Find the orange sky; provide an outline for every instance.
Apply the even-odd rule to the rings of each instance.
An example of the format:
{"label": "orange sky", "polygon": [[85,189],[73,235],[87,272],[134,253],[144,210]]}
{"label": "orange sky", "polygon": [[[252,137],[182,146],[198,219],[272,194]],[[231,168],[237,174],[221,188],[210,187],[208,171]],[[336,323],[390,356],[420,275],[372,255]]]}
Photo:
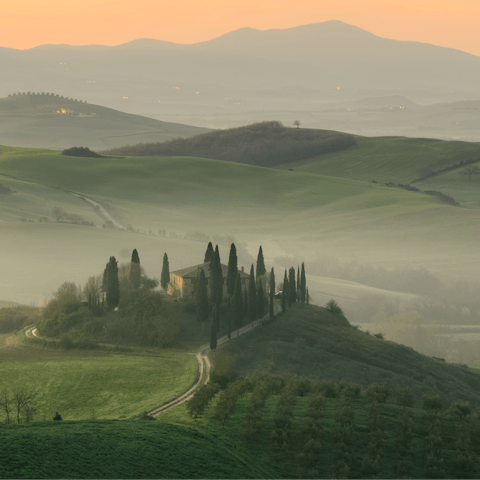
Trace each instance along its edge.
{"label": "orange sky", "polygon": [[335,19],[361,27],[379,36],[401,40],[412,40],[460,49],[480,56],[480,0],[338,0],[326,2],[319,0],[148,0],[0,0],[0,46],[24,49],[41,44],[52,43],[117,45],[138,38],[153,38],[181,43],[191,43],[210,39],[238,28],[249,26],[258,29],[283,28]]}

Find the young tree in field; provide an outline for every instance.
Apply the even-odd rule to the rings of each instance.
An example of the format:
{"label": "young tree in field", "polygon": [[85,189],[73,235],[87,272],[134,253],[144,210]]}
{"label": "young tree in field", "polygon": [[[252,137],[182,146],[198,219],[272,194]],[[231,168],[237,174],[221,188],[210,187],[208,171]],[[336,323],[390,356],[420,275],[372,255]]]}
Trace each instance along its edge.
{"label": "young tree in field", "polygon": [[257,279],[262,276],[266,273],[266,269],[264,261],[263,251],[261,246],[260,245],[259,250],[257,257],[256,268],[256,277]]}
{"label": "young tree in field", "polygon": [[196,307],[197,319],[198,321],[202,322],[202,331],[204,331],[204,326],[205,322],[208,317],[210,310],[207,289],[205,273],[202,267],[197,278],[197,303]]}
{"label": "young tree in field", "polygon": [[140,289],[141,278],[141,274],[140,261],[138,253],[135,248],[132,253],[131,261],[130,265],[129,280],[134,290]]}
{"label": "young tree in field", "polygon": [[160,283],[163,290],[167,290],[170,279],[169,262],[168,257],[166,251],[164,254],[162,268]]}
{"label": "young tree in field", "polygon": [[204,259],[204,263],[211,263],[213,259],[214,251],[213,246],[211,242],[209,242],[205,254]]}
{"label": "young tree in field", "polygon": [[248,311],[249,313],[248,306],[248,297],[247,288],[245,287],[243,291],[243,305],[244,317],[247,318],[248,318]]}
{"label": "young tree in field", "polygon": [[300,127],[301,123],[301,121],[299,120],[294,120],[293,125],[297,127],[298,128]]}
{"label": "young tree in field", "polygon": [[0,393],[0,408],[4,411],[6,415],[6,419],[5,423],[10,424],[10,415],[12,412],[13,408],[11,394],[9,390],[4,389]]}
{"label": "young tree in field", "polygon": [[306,295],[306,279],[304,262],[302,262],[301,274],[300,281],[300,300],[305,303]]}
{"label": "young tree in field", "polygon": [[211,350],[215,350],[217,345],[217,332],[218,326],[217,328],[218,320],[218,309],[217,304],[214,304],[212,311],[212,320],[211,324],[210,341],[210,348]]}
{"label": "young tree in field", "polygon": [[285,268],[285,270],[283,286],[281,303],[282,305],[282,312],[285,313],[288,300],[288,285],[287,272]]}
{"label": "young tree in field", "polygon": [[234,294],[236,278],[238,271],[238,263],[236,249],[234,242],[231,245],[229,257],[227,279],[226,278],[227,287],[227,291],[230,296]]}
{"label": "young tree in field", "polygon": [[262,283],[261,281],[258,281],[257,294],[257,318],[260,319],[264,317],[265,313],[265,304],[264,293]]}
{"label": "young tree in field", "polygon": [[106,299],[107,307],[113,310],[118,306],[120,298],[120,294],[118,274],[118,264],[115,257],[111,256],[106,268]]}
{"label": "young tree in field", "polygon": [[288,283],[289,288],[288,293],[289,305],[296,302],[297,293],[296,290],[295,274],[295,270],[292,266],[289,270]]}
{"label": "young tree in field", "polygon": [[273,318],[274,314],[274,305],[275,285],[275,281],[274,268],[272,267],[270,275],[270,285],[269,306],[269,314],[270,318]]}
{"label": "young tree in field", "polygon": [[468,180],[471,180],[472,175],[478,175],[480,174],[480,170],[478,166],[476,165],[471,165],[467,167],[461,172],[459,172],[463,175],[467,175],[468,176]]}
{"label": "young tree in field", "polygon": [[242,295],[242,291],[240,274],[237,272],[233,302],[233,315],[234,325],[237,329],[238,333],[243,323],[244,313],[244,309]]}
{"label": "young tree in field", "polygon": [[248,311],[249,309],[248,316],[249,320],[253,322],[257,317],[257,310],[256,291],[254,271],[254,267],[252,263],[251,268],[249,281],[248,298]]}

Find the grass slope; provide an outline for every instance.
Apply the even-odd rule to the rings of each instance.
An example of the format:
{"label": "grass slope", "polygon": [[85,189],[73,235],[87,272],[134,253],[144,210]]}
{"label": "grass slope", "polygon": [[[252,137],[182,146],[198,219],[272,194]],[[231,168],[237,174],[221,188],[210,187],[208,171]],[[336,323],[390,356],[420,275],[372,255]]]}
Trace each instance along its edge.
{"label": "grass slope", "polygon": [[[131,143],[162,141],[180,137],[187,137],[209,132],[210,129],[165,122],[138,115],[130,114],[93,104],[82,103],[75,100],[66,98],[33,94],[4,98],[0,98],[0,143],[22,147],[39,147],[57,149],[62,149],[74,146],[87,146],[93,149],[119,147]],[[62,109],[73,113],[57,114]]]}
{"label": "grass slope", "polygon": [[2,380],[2,388],[16,384],[27,386],[36,392],[36,404],[38,409],[35,419],[52,419],[56,411],[60,412],[65,420],[106,419],[124,419],[134,417],[152,409],[174,398],[187,390],[194,382],[198,369],[195,357],[183,352],[167,351],[139,354],[125,354],[96,351],[62,350],[48,350],[23,346],[19,344],[12,346],[11,336],[7,336],[0,351],[0,376]]}
{"label": "grass slope", "polygon": [[260,462],[261,456],[250,449],[237,439],[221,438],[214,432],[154,422],[122,422],[118,421],[72,422],[52,422],[54,421],[21,426],[0,425],[3,438],[8,438],[9,448],[4,448],[0,454],[0,477],[8,478],[276,478],[279,472],[272,464]]}
{"label": "grass slope", "polygon": [[427,168],[435,171],[463,160],[474,158],[480,159],[480,143],[437,140],[422,138],[390,137],[369,137],[355,136],[356,146],[350,149],[324,155],[319,157],[283,165],[277,168],[285,169],[292,168],[300,171],[367,181],[375,180],[379,182],[409,183],[419,177],[422,169]]}
{"label": "grass slope", "polygon": [[344,317],[339,317],[320,307],[311,305],[297,304],[276,320],[256,329],[251,333],[232,340],[220,348],[237,357],[237,367],[240,373],[251,372],[258,368],[276,373],[285,372],[292,372],[303,375],[316,375],[322,378],[337,380],[347,379],[366,386],[375,382],[384,382],[394,392],[399,385],[410,386],[418,402],[423,394],[437,391],[447,404],[456,399],[470,401],[472,405],[480,406],[480,376],[477,371],[439,361],[418,353],[408,347],[380,339],[352,327]]}

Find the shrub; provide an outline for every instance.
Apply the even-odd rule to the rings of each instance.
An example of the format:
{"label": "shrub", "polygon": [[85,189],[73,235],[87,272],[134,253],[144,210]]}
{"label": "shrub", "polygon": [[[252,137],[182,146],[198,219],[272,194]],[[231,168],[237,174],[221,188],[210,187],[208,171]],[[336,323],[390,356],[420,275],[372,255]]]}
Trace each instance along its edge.
{"label": "shrub", "polygon": [[343,310],[340,308],[335,300],[331,299],[326,305],[325,308],[334,314],[343,316]]}
{"label": "shrub", "polygon": [[63,420],[62,416],[57,411],[55,415],[53,418],[54,421],[59,421]]}
{"label": "shrub", "polygon": [[104,158],[104,157],[91,150],[87,147],[71,147],[73,148],[66,149],[62,151],[62,155],[80,157],[100,158]]}

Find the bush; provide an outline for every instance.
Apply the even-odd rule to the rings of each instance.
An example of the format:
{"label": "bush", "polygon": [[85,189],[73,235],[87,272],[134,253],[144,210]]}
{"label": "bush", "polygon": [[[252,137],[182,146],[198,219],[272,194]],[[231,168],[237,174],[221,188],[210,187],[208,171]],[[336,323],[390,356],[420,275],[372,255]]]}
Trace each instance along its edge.
{"label": "bush", "polygon": [[435,394],[425,394],[422,398],[422,408],[426,410],[437,411],[441,410],[442,408],[442,404],[441,400],[439,396]]}
{"label": "bush", "polygon": [[57,411],[55,415],[53,418],[54,421],[62,421],[63,419],[61,415],[61,413],[60,415]]}
{"label": "bush", "polygon": [[390,393],[386,385],[382,383],[373,383],[368,387],[367,392],[367,396],[370,400],[375,401],[379,403],[385,403],[387,399],[390,395]]}
{"label": "bush", "polygon": [[92,151],[87,147],[71,147],[73,148],[66,149],[62,151],[62,155],[80,157],[100,158],[104,158],[103,156],[96,153],[97,152]]}
{"label": "bush", "polygon": [[334,314],[343,316],[343,310],[340,308],[335,300],[331,299],[326,305],[325,308]]}

